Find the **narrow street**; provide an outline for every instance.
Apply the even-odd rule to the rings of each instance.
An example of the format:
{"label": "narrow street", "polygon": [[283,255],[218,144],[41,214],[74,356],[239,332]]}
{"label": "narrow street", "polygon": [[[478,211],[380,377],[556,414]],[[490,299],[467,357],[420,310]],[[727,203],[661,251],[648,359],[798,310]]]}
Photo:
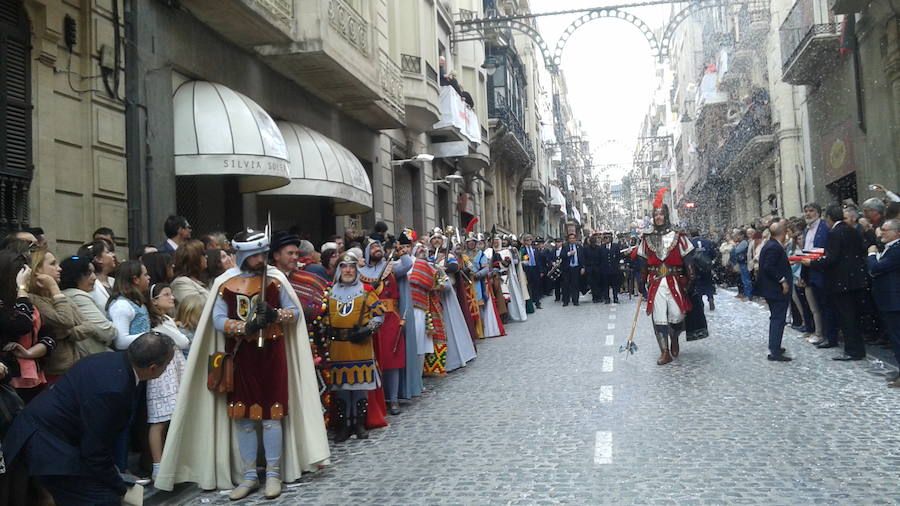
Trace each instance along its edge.
{"label": "narrow street", "polygon": [[[794,361],[788,364],[767,362],[765,341],[768,312],[760,305],[738,302],[730,291],[719,291],[716,311],[708,314],[711,338],[682,345],[681,355],[672,365],[656,366],[658,351],[645,314],[638,319],[638,353],[627,358],[617,351],[628,335],[636,304],[625,295],[620,305],[593,304],[584,296],[580,307],[563,308],[550,299],[527,322],[508,325],[509,336],[480,343],[476,361],[442,379],[427,381],[428,392],[366,441],[351,440],[334,448],[332,467],[293,484],[278,501],[264,502],[259,494],[243,504],[477,504],[838,504],[891,504],[900,494],[897,472],[900,463],[900,435],[895,426],[900,407],[896,392],[885,387],[886,366],[873,358],[859,363],[840,363],[829,360],[839,350],[817,350],[787,328],[784,343]],[[224,494],[207,492],[181,504],[228,504]]]}

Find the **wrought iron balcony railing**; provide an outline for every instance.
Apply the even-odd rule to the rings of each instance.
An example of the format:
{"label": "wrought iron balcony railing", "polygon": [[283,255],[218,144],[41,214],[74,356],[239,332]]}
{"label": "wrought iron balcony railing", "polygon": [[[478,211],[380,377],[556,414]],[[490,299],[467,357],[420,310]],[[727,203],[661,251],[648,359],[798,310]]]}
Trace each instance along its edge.
{"label": "wrought iron balcony railing", "polygon": [[723,174],[737,157],[751,141],[754,137],[771,134],[773,130],[771,123],[771,110],[768,103],[754,102],[744,114],[738,123],[729,131],[725,142],[717,151],[713,159],[718,174]]}
{"label": "wrought iron balcony railing", "polygon": [[489,117],[496,119],[504,124],[519,142],[531,160],[535,159],[534,149],[529,137],[524,127],[524,123],[508,108],[494,104],[489,104]]}
{"label": "wrought iron balcony railing", "polygon": [[402,72],[407,73],[411,73],[421,75],[422,73],[422,61],[421,57],[413,55],[405,54],[401,54],[401,68]]}

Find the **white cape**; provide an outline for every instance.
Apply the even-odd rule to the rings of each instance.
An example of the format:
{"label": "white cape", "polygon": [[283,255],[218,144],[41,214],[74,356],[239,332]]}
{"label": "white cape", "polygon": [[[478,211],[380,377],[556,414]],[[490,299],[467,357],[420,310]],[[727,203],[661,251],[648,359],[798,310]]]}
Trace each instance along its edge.
{"label": "white cape", "polygon": [[[172,490],[175,483],[195,482],[204,490],[229,489],[242,480],[238,453],[232,433],[233,422],[227,417],[226,394],[214,394],[207,389],[207,359],[210,354],[225,350],[225,335],[214,328],[212,314],[216,297],[223,283],[241,272],[238,268],[231,268],[216,279],[200,319],[190,351],[176,406],[167,435],[167,439],[155,487],[162,490]],[[289,411],[283,422],[284,445],[281,468],[283,481],[290,482],[298,480],[302,473],[317,470],[319,465],[327,464],[330,454],[318,388],[318,384],[303,313],[301,310],[296,325],[287,327],[284,336],[286,348],[288,377]],[[279,281],[298,308],[303,307],[285,276],[274,267],[268,267],[268,276]]]}

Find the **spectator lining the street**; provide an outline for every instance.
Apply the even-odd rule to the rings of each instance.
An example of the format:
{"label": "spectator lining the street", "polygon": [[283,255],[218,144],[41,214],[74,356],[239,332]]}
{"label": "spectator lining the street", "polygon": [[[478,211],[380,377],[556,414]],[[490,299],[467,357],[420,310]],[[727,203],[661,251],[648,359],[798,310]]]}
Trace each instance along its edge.
{"label": "spectator lining the street", "polygon": [[233,257],[223,249],[207,249],[205,253],[207,260],[207,267],[205,277],[210,285],[214,282],[216,278],[230,268],[234,266]]}
{"label": "spectator lining the street", "polygon": [[164,283],[170,283],[175,278],[173,259],[172,254],[165,252],[153,252],[143,256],[140,261],[147,269],[151,284]]}
{"label": "spectator lining the street", "polygon": [[62,291],[76,307],[81,322],[76,328],[76,333],[81,334],[77,344],[81,357],[97,353],[109,351],[116,336],[116,329],[108,319],[105,312],[99,308],[90,293],[94,289],[96,278],[93,264],[89,259],[78,257],[70,257],[62,261],[59,287]]}
{"label": "spectator lining the street", "polygon": [[116,261],[108,243],[103,240],[95,240],[94,242],[81,246],[77,253],[77,257],[89,259],[93,263],[96,279],[94,288],[90,293],[95,302],[98,307],[105,309],[107,305],[115,280],[112,276],[116,268]]}
{"label": "spectator lining the street", "polygon": [[166,220],[164,224],[164,231],[167,238],[165,242],[160,246],[159,251],[173,253],[182,245],[186,242],[191,239],[192,229],[186,218],[182,216],[171,215]]}
{"label": "spectator lining the street", "polygon": [[[900,237],[900,219],[891,219],[884,222],[881,226],[882,238],[885,243],[883,251],[879,252],[876,245],[868,245],[867,263],[868,271],[872,278],[872,294],[880,314],[884,328],[890,335],[893,352],[898,364],[900,364],[900,247],[897,242]],[[891,379],[889,386],[893,388],[900,388],[900,375]]]}
{"label": "spectator lining the street", "polygon": [[52,388],[39,396],[18,415],[3,443],[8,460],[25,464],[29,474],[50,491],[58,505],[118,505],[127,491],[126,484],[116,471],[112,450],[118,434],[127,428],[133,405],[139,395],[139,382],[158,377],[164,370],[174,354],[172,341],[162,334],[145,334],[134,341],[125,353],[104,353],[85,358]]}
{"label": "spectator lining the street", "polygon": [[[177,302],[176,314],[175,319],[180,330],[190,342],[193,342],[194,334],[203,311],[206,302],[205,298],[199,295],[191,295],[182,300]],[[187,358],[190,347],[181,349],[186,359]]]}
{"label": "spectator lining the street", "polygon": [[107,306],[107,311],[110,318],[117,330],[117,336],[114,343],[115,350],[125,350],[136,339],[141,335],[150,331],[150,320],[144,294],[149,290],[150,279],[145,267],[138,261],[126,261],[119,267],[114,288]]}
{"label": "spectator lining the street", "polygon": [[52,338],[56,343],[53,353],[44,358],[43,367],[48,383],[52,383],[72,367],[81,356],[79,349],[76,345],[79,336],[73,331],[80,321],[75,305],[61,292],[58,284],[61,270],[53,254],[39,250],[32,253],[30,266],[32,271],[28,286],[28,297],[40,313],[42,322],[41,333]]}
{"label": "spectator lining the street", "polygon": [[181,300],[190,295],[200,295],[206,298],[209,294],[206,280],[208,263],[203,244],[200,240],[189,240],[182,244],[174,254],[174,264],[175,278],[170,285],[177,300]]}
{"label": "spectator lining the street", "polygon": [[150,425],[148,436],[153,469],[152,478],[156,479],[166,439],[166,432],[173,413],[185,366],[185,355],[181,352],[189,347],[190,341],[182,332],[180,327],[170,315],[175,309],[175,297],[169,285],[161,283],[150,286],[149,294],[150,319],[154,332],[159,332],[171,338],[177,350],[162,375],[147,382],[146,400],[147,404],[147,421]]}

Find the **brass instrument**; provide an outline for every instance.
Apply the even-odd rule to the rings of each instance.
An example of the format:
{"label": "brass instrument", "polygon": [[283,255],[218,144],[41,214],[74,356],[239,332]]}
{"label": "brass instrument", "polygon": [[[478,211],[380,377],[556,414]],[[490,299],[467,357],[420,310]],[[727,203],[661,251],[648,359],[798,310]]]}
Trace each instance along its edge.
{"label": "brass instrument", "polygon": [[550,280],[556,281],[559,277],[561,273],[561,267],[562,257],[555,260],[551,266],[550,270],[548,271],[547,276]]}

